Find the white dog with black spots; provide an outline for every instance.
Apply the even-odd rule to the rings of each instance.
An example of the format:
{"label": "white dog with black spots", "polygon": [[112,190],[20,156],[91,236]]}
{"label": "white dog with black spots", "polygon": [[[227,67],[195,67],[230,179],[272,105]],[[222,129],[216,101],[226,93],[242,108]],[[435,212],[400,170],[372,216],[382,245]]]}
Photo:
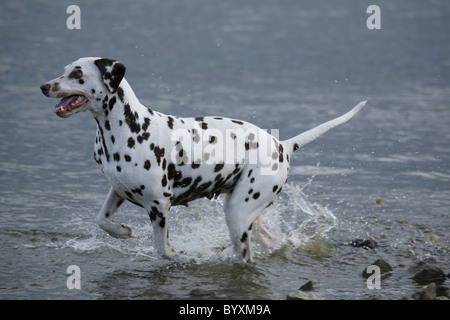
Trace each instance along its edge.
{"label": "white dog with black spots", "polygon": [[[177,253],[168,243],[168,216],[171,206],[186,205],[191,201],[203,197],[211,198],[225,193],[224,210],[232,244],[237,258],[246,262],[253,261],[250,246],[253,225],[265,208],[271,205],[280,193],[287,180],[290,158],[293,152],[327,131],[349,120],[366,104],[364,100],[347,113],[283,142],[254,125],[245,121],[221,117],[206,117],[184,118],[163,114],[141,104],[124,76],[125,66],[117,61],[104,58],[80,58],[66,67],[63,75],[42,85],[41,90],[46,97],[62,98],[53,111],[60,117],[65,118],[82,111],[91,111],[98,126],[95,142],[94,158],[111,184],[109,193],[97,217],[98,226],[115,238],[129,238],[132,234],[129,227],[113,222],[113,215],[122,203],[126,200],[146,209],[153,225],[155,249],[164,257],[174,257]],[[270,239],[270,234],[262,226],[258,229]]]}

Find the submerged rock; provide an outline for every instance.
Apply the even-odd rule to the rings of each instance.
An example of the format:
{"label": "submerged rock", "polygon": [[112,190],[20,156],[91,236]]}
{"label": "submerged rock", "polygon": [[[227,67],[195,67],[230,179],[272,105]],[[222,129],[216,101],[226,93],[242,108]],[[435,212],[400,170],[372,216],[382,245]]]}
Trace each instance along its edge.
{"label": "submerged rock", "polygon": [[438,286],[434,283],[431,283],[424,288],[404,297],[403,296],[403,300],[449,300],[450,298],[450,287],[446,286]]}
{"label": "submerged rock", "polygon": [[302,291],[305,292],[312,291],[314,289],[313,286],[313,280],[312,282],[311,280],[307,282],[298,289]]}
{"label": "submerged rock", "polygon": [[192,289],[189,294],[192,298],[199,299],[212,299],[217,298],[216,292],[215,292],[211,290],[207,290],[199,288],[194,288],[196,289]]}
{"label": "submerged rock", "polygon": [[421,261],[409,269],[414,274],[412,279],[419,284],[424,285],[429,284],[433,282],[437,284],[442,284],[446,280],[446,276],[444,272],[433,262]]}
{"label": "submerged rock", "polygon": [[287,300],[324,300],[324,298],[319,295],[315,293],[311,292],[314,288],[313,287],[314,282],[310,280],[307,282],[299,288],[299,290],[292,292],[287,295]]}
{"label": "submerged rock", "polygon": [[422,292],[421,297],[420,295],[420,300],[434,300],[436,297],[436,284],[434,283],[430,283]]}
{"label": "submerged rock", "polygon": [[361,247],[365,249],[373,249],[377,247],[378,245],[376,241],[371,239],[367,240],[359,239],[354,239],[356,240],[351,241],[350,245],[351,245],[354,247]]}
{"label": "submerged rock", "polygon": [[446,286],[439,286],[438,288],[437,286],[436,293],[437,297],[443,297],[450,298],[450,287]]}
{"label": "submerged rock", "polygon": [[[393,269],[391,265],[386,261],[382,259],[379,259],[372,263],[372,265],[378,266],[380,269],[380,274],[382,274],[382,275],[390,272],[394,270]],[[363,270],[362,274],[364,278],[369,278],[374,273],[368,273],[367,268]]]}
{"label": "submerged rock", "polygon": [[287,296],[287,300],[325,300],[324,298],[317,294],[312,292],[306,292],[299,290],[297,290],[297,291],[289,293]]}

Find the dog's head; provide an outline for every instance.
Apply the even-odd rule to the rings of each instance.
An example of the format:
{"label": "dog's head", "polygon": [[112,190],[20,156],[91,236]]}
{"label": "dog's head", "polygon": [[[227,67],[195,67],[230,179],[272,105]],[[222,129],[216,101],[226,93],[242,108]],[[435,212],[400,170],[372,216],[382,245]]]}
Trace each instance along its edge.
{"label": "dog's head", "polygon": [[83,111],[90,110],[95,113],[102,111],[102,101],[106,95],[116,93],[123,78],[126,69],[124,65],[114,60],[103,58],[82,58],[65,67],[63,75],[44,84],[40,87],[43,94],[48,97],[61,98],[61,100],[55,107],[54,111],[59,117],[66,118],[76,113]]}

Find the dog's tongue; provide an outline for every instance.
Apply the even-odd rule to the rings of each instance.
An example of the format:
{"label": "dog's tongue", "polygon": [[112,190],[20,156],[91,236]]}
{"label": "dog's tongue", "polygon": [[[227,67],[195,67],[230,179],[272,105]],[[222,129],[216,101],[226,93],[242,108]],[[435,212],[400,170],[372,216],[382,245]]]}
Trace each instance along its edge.
{"label": "dog's tongue", "polygon": [[66,109],[69,106],[76,100],[78,96],[67,96],[69,97],[62,98],[60,102],[56,105],[54,111],[55,113],[61,110],[61,108],[62,108]]}

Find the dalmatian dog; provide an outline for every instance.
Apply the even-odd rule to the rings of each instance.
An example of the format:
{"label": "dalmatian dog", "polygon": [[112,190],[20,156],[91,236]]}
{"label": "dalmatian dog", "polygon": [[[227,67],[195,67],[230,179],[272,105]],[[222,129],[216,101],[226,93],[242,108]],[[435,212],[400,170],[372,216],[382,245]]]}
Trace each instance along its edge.
{"label": "dalmatian dog", "polygon": [[66,66],[63,75],[42,85],[41,90],[45,96],[62,99],[53,109],[57,116],[66,118],[80,112],[90,110],[98,126],[95,141],[94,158],[111,184],[110,191],[97,217],[98,225],[114,238],[129,238],[133,234],[128,226],[114,222],[113,215],[125,200],[146,209],[154,230],[154,244],[158,253],[164,257],[171,258],[178,255],[168,242],[168,217],[171,206],[187,205],[191,201],[204,197],[212,198],[225,193],[224,209],[230,236],[236,258],[245,262],[252,262],[251,244],[252,228],[263,210],[274,202],[286,182],[291,154],[329,130],[349,120],[365,105],[365,100],[345,114],[285,141],[279,141],[276,137],[248,122],[217,116],[203,116],[192,118],[183,118],[161,113],[141,104],[124,76],[126,67],[114,59],[86,57],[78,60]]}

